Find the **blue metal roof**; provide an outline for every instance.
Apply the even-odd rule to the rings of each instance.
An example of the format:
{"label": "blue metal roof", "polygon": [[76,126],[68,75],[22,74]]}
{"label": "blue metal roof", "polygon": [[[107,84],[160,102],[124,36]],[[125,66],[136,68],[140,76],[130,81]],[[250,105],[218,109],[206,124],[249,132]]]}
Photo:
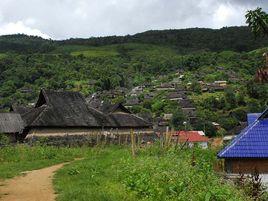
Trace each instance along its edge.
{"label": "blue metal roof", "polygon": [[252,124],[255,120],[257,120],[262,113],[251,113],[247,114],[247,119],[248,125]]}
{"label": "blue metal roof", "polygon": [[247,127],[243,130],[241,132],[231,143],[218,153],[218,157],[221,158],[268,158],[268,108],[265,112],[260,115],[258,119],[257,119]]}

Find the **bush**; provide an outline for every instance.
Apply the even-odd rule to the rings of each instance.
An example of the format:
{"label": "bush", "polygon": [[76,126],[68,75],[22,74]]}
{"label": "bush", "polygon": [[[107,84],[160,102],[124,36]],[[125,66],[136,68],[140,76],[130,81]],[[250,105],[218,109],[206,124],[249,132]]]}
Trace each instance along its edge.
{"label": "bush", "polygon": [[8,145],[10,142],[10,138],[9,140],[8,136],[5,135],[0,133],[0,147],[3,146]]}

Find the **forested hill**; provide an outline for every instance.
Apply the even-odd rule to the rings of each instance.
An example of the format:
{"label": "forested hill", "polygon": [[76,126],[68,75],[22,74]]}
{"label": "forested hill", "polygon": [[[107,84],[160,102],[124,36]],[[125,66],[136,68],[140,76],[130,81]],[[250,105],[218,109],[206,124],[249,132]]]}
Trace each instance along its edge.
{"label": "forested hill", "polygon": [[[268,38],[255,38],[246,27],[231,27],[217,30],[196,28],[192,29],[153,31],[149,31],[131,36],[124,36],[118,37],[114,36],[84,39],[72,39],[60,41],[48,40],[37,37],[22,35],[0,36],[0,110],[7,111],[13,103],[26,105],[35,101],[41,88],[60,90],[80,91],[90,102],[94,96],[100,101],[108,101],[114,103],[122,102],[129,105],[134,104],[131,109],[134,113],[158,120],[166,114],[174,114],[174,118],[169,123],[177,127],[187,118],[181,112],[181,105],[177,102],[171,101],[168,97],[173,96],[173,92],[156,90],[163,85],[171,85],[175,83],[178,90],[187,89],[187,99],[191,100],[196,108],[197,124],[191,124],[193,129],[201,130],[205,127],[211,137],[217,132],[211,128],[212,122],[219,122],[226,131],[233,133],[232,129],[243,125],[247,112],[262,112],[268,103],[268,85],[254,83],[253,78],[258,68],[264,66],[263,53],[268,51]],[[226,81],[228,86],[225,90],[216,91],[211,87],[215,81]],[[134,92],[142,87],[142,92],[133,96]]]}
{"label": "forested hill", "polygon": [[84,44],[97,46],[104,45],[127,43],[132,42],[137,43],[158,44],[172,46],[180,53],[203,50],[218,51],[230,50],[239,52],[253,50],[258,48],[267,46],[268,42],[268,38],[254,38],[248,27],[228,27],[219,29],[195,28],[174,30],[150,31],[136,34],[132,36],[128,35],[128,36],[119,37],[115,36],[105,37],[92,38],[88,39],[71,39],[58,42],[61,44],[77,44],[81,45]]}
{"label": "forested hill", "polygon": [[230,50],[238,52],[253,50],[262,47],[266,47],[268,44],[268,37],[259,38],[255,39],[248,27],[224,27],[226,28],[217,29],[195,28],[186,29],[154,31],[149,31],[133,35],[121,36],[94,37],[86,39],[72,38],[72,39],[57,41],[43,39],[39,37],[26,36],[21,34],[16,35],[0,36],[0,52],[33,53],[39,52],[40,53],[49,53],[56,49],[60,46],[67,45],[101,46],[128,43],[134,43],[151,44],[168,46],[173,48],[179,53],[190,53],[194,51],[218,51]]}

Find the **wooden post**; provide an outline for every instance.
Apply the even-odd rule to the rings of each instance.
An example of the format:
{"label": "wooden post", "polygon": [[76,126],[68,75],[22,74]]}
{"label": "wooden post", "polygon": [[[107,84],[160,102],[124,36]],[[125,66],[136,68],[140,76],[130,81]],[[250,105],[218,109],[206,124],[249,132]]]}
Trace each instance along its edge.
{"label": "wooden post", "polygon": [[127,146],[128,142],[128,134],[126,134],[125,137],[125,143]]}
{"label": "wooden post", "polygon": [[118,142],[119,145],[121,145],[121,136],[118,131],[118,128],[117,130]]}
{"label": "wooden post", "polygon": [[97,131],[96,135],[96,139],[97,137],[96,142],[97,147],[99,144],[99,133]]}
{"label": "wooden post", "polygon": [[131,131],[131,142],[132,156],[135,157],[135,141],[136,143],[135,135],[133,131],[133,129],[131,129],[130,133]]}

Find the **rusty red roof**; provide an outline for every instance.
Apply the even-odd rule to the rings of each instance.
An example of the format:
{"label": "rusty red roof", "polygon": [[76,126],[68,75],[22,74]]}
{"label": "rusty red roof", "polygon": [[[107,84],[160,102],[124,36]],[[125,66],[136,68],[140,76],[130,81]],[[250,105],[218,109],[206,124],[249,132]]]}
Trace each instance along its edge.
{"label": "rusty red roof", "polygon": [[208,137],[201,135],[200,136],[200,131],[177,131],[172,135],[175,136],[179,136],[179,141],[182,142],[188,141],[189,142],[208,142]]}

